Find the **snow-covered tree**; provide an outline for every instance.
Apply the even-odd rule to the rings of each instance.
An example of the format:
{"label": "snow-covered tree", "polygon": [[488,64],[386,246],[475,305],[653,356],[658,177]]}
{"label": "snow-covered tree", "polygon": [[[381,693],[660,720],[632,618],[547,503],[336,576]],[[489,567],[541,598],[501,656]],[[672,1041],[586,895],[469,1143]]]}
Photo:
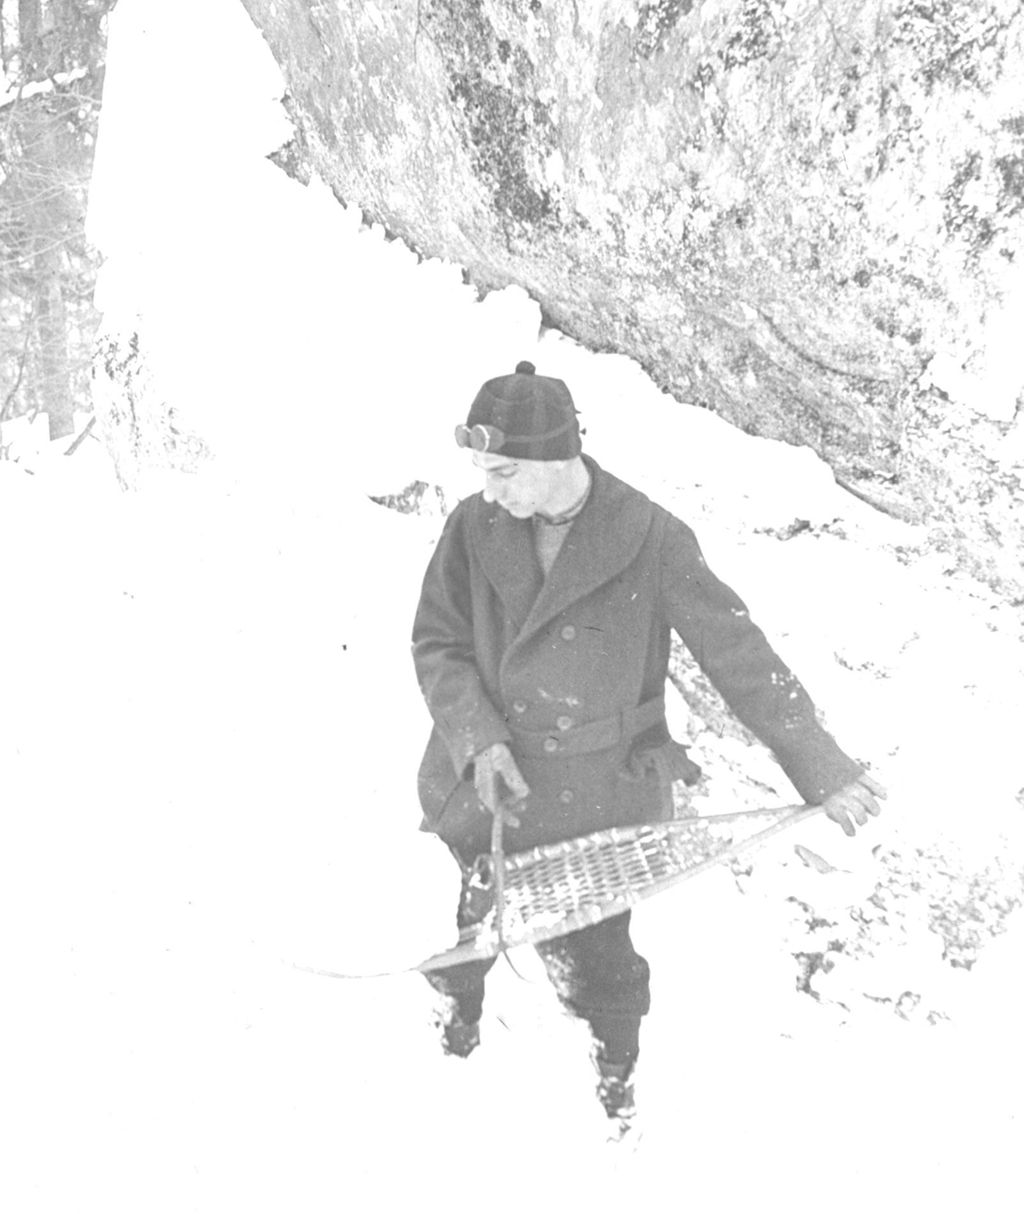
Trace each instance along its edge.
{"label": "snow-covered tree", "polygon": [[96,323],[91,303],[97,262],[84,237],[84,218],[103,75],[105,15],[113,0],[6,0],[1,7],[3,83],[0,93],[0,419],[38,410],[48,414],[51,439],[73,433],[73,410],[87,405],[90,343]]}

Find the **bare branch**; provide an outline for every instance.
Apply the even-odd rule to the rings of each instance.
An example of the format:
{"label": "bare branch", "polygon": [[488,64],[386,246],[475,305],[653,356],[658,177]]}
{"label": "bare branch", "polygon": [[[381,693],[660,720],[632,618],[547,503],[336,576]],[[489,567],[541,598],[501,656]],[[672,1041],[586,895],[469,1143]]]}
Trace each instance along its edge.
{"label": "bare branch", "polygon": [[94,428],[97,419],[94,415],[89,421],[82,431],[74,440],[64,453],[65,456],[72,456],[78,448]]}
{"label": "bare branch", "polygon": [[0,110],[21,101],[25,101],[41,95],[55,93],[65,85],[74,83],[89,75],[90,68],[82,66],[69,72],[59,73],[44,80],[20,84],[0,95]]}
{"label": "bare branch", "polygon": [[31,335],[33,330],[32,317],[30,313],[29,321],[25,324],[22,348],[18,361],[18,368],[15,381],[0,407],[0,422],[6,420],[21,386],[27,364]]}

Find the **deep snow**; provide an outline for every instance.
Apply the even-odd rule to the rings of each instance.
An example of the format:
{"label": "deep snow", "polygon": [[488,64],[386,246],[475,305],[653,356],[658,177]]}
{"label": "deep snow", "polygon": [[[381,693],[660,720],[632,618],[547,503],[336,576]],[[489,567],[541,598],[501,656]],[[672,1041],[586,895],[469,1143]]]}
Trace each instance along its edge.
{"label": "deep snow", "polygon": [[[231,0],[122,0],[115,12],[90,222],[107,259],[100,301],[110,328],[135,322],[159,381],[214,447],[216,461],[197,477],[156,475],[132,496],[120,493],[98,442],[87,440],[70,460],[48,448],[0,465],[4,581],[0,764],[4,774],[5,1070],[9,1210],[286,1210],[615,1207],[619,1200],[715,1211],[785,1203],[789,1209],[1013,1209],[1020,1152],[1021,927],[1015,919],[970,970],[945,963],[932,907],[952,895],[938,867],[989,874],[969,913],[998,925],[1021,887],[1021,613],[951,572],[917,532],[844,493],[812,452],[753,438],[662,396],[636,365],[541,330],[539,308],[515,287],[478,301],[456,266],[422,261],[339,205],[322,186],[299,187],[262,158],[285,138],[276,68],[243,13]],[[891,788],[887,812],[852,841],[818,820],[741,872],[720,869],[637,911],[636,936],[655,973],[638,1086],[645,1133],[633,1152],[605,1146],[582,1027],[563,1015],[529,951],[493,971],[481,1049],[466,1064],[438,1056],[427,985],[414,975],[343,983],[295,967],[398,967],[445,943],[457,879],[444,852],[416,830],[414,775],[427,727],[408,656],[409,621],[440,514],[403,514],[370,502],[420,479],[453,501],[477,486],[450,434],[479,382],[525,357],[571,384],[594,456],[693,523],[713,568],[735,587],[821,706],[834,733]],[[717,719],[706,727],[676,699],[672,723],[711,775],[702,809],[793,801],[780,769]],[[874,905],[892,853],[919,865]],[[829,960],[800,992],[800,953]],[[797,841],[835,870],[821,875],[799,858]]]}

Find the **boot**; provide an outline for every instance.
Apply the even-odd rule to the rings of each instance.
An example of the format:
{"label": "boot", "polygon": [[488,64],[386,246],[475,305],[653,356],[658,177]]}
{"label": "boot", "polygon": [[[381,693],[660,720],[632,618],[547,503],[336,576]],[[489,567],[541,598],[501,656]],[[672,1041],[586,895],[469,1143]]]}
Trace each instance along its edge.
{"label": "boot", "polygon": [[442,1049],[446,1055],[466,1058],[476,1049],[480,1042],[480,1030],[479,1023],[464,1024],[456,1022],[444,1024],[442,1028]]}
{"label": "boot", "polygon": [[619,1123],[621,1130],[627,1130],[636,1112],[632,1079],[633,1064],[609,1062],[599,1057],[595,1060],[599,1075],[597,1094],[608,1118]]}

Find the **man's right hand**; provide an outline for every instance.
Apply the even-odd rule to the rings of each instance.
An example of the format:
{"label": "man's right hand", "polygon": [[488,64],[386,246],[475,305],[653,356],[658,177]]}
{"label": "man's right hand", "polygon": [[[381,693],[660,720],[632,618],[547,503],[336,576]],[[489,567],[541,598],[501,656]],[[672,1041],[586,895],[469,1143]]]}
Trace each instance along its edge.
{"label": "man's right hand", "polygon": [[496,743],[474,757],[474,779],[477,795],[483,808],[492,814],[528,796],[529,788],[522,776],[506,743]]}
{"label": "man's right hand", "polygon": [[854,836],[857,826],[863,826],[867,821],[868,815],[877,816],[882,810],[876,798],[884,799],[887,795],[885,788],[876,780],[865,772],[857,780],[832,794],[823,804],[826,816],[837,823],[847,836]]}

